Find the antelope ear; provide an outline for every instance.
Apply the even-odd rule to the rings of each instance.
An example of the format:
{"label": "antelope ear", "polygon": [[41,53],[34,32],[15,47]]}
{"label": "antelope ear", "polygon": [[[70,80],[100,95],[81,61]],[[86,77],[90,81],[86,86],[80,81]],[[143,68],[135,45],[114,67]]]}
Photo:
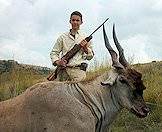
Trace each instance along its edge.
{"label": "antelope ear", "polygon": [[106,85],[112,86],[114,82],[113,82],[110,80],[104,80],[106,81],[102,81],[101,84],[103,86],[108,86]]}
{"label": "antelope ear", "polygon": [[123,65],[122,65],[119,63],[118,65],[116,64],[111,65],[115,68],[121,70],[119,69],[124,69]]}
{"label": "antelope ear", "polygon": [[108,85],[111,86],[114,84],[117,78],[118,74],[117,73],[115,74],[110,75],[112,74],[110,74],[108,78],[109,79],[105,79],[107,80],[101,82],[101,85],[104,86]]}

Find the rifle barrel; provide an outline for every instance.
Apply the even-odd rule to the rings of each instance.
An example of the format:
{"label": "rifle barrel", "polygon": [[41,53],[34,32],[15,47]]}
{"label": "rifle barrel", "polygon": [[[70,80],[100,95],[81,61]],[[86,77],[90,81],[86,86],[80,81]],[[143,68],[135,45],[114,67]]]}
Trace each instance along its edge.
{"label": "rifle barrel", "polygon": [[89,36],[93,36],[91,35],[94,34],[105,22],[110,18],[107,18],[99,27],[92,32]]}

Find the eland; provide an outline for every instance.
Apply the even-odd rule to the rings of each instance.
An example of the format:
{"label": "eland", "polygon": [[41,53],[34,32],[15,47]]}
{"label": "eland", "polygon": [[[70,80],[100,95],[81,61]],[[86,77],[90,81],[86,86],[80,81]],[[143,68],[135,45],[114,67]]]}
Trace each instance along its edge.
{"label": "eland", "polygon": [[107,36],[103,25],[103,33],[104,37],[105,45],[109,52],[111,56],[112,60],[112,69],[102,75],[91,81],[83,82],[55,82],[57,81],[39,83],[29,88],[23,93],[15,98],[4,101],[0,103],[0,132],[103,132],[107,131],[107,128],[113,121],[122,108],[125,108],[140,118],[146,117],[149,111],[143,98],[143,91],[145,87],[142,80],[142,74],[130,67],[124,56],[123,50],[118,41],[116,35],[115,31],[115,27],[113,25],[113,36],[114,42],[119,52],[119,58],[115,51],[111,47]]}

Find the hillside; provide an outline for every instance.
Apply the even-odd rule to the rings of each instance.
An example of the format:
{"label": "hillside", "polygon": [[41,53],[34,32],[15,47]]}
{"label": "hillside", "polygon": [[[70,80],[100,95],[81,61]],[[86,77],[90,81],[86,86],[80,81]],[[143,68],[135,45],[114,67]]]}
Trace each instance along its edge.
{"label": "hillside", "polygon": [[0,74],[4,73],[5,72],[11,72],[13,69],[18,70],[25,70],[23,71],[27,70],[30,70],[35,73],[42,74],[48,74],[50,72],[50,68],[38,66],[25,64],[21,64],[14,60],[0,60]]}
{"label": "hillside", "polygon": [[12,60],[0,60],[0,101],[5,100],[18,95],[20,94],[30,86],[38,82],[44,81],[43,80],[43,78],[47,76],[51,71],[50,68],[38,66],[33,65],[21,64],[16,61]]}

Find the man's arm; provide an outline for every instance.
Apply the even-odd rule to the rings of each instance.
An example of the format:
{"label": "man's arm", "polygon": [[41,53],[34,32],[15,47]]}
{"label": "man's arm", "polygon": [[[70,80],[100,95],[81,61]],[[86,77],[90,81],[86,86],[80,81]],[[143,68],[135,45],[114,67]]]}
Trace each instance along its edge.
{"label": "man's arm", "polygon": [[51,52],[50,51],[50,56],[52,63],[52,64],[56,66],[57,65],[57,61],[61,58],[59,58],[60,53],[62,50],[62,45],[63,47],[62,42],[62,37],[61,36],[57,39],[56,43],[55,43],[53,48]]}
{"label": "man's arm", "polygon": [[91,60],[93,58],[94,54],[92,47],[92,41],[89,41],[86,46],[85,49],[86,47],[86,53],[85,51],[83,56],[85,60]]}

